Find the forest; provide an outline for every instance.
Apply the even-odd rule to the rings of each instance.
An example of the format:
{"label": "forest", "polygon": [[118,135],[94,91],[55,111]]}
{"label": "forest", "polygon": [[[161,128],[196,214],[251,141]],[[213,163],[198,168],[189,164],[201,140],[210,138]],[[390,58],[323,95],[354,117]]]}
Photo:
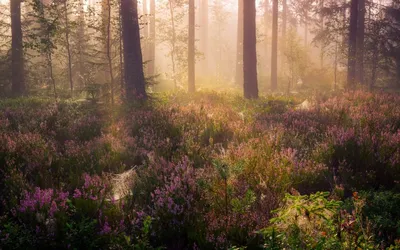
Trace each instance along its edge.
{"label": "forest", "polygon": [[0,0],[0,249],[164,249],[179,250],[194,249],[339,250],[400,249],[400,0]]}

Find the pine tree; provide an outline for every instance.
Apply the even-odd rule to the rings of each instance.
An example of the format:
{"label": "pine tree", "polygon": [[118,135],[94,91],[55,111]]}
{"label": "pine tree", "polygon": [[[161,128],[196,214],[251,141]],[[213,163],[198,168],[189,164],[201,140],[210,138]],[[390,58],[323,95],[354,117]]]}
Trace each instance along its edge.
{"label": "pine tree", "polygon": [[243,44],[243,64],[244,86],[244,96],[249,99],[258,98],[258,92],[257,69],[257,64],[256,41],[256,13],[255,0],[246,0],[243,6],[243,25],[244,29]]}

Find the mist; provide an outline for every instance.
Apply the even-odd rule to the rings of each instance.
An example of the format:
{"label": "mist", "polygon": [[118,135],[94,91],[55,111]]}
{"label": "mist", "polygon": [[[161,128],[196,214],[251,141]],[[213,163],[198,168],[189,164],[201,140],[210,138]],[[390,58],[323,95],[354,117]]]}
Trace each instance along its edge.
{"label": "mist", "polygon": [[0,0],[0,249],[133,249],[137,250],[260,249],[270,250],[291,249],[346,250],[351,249],[400,250],[400,0],[23,0]]}

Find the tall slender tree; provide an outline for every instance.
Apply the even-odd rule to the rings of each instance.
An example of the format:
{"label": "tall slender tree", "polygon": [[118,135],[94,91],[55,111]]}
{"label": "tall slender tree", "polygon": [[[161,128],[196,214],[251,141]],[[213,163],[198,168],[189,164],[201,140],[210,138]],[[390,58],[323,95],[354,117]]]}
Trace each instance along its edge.
{"label": "tall slender tree", "polygon": [[354,87],[356,79],[356,64],[357,42],[357,33],[358,11],[358,4],[359,0],[351,0],[350,13],[349,39],[348,44],[348,64],[347,83],[347,87],[350,88]]}
{"label": "tall slender tree", "polygon": [[72,52],[70,44],[70,31],[69,20],[68,5],[67,1],[64,1],[64,12],[65,32],[65,37],[67,54],[68,68],[68,78],[70,85],[71,96],[72,98],[74,87],[73,77],[72,66]]}
{"label": "tall slender tree", "polygon": [[277,73],[278,67],[277,63],[278,45],[278,36],[277,38],[278,32],[278,0],[273,0],[273,4],[272,23],[272,39],[271,60],[271,90],[274,90],[273,91],[277,89],[277,83],[278,79]]}
{"label": "tall slender tree", "polygon": [[171,44],[171,49],[172,47],[171,53],[172,71],[173,75],[174,87],[176,90],[178,86],[177,83],[176,64],[176,57],[177,47],[176,49],[177,35],[175,22],[174,5],[175,1],[171,0],[168,0],[168,5],[170,14],[171,26],[172,35]]}
{"label": "tall slender tree", "polygon": [[264,3],[264,31],[265,35],[264,46],[264,51],[265,60],[266,65],[269,57],[269,42],[268,38],[269,30],[269,24],[270,20],[269,9],[269,0],[265,0]]}
{"label": "tall slender tree", "polygon": [[108,17],[110,5],[109,4],[109,0],[101,0],[101,36],[102,42],[101,59],[102,67],[103,67],[101,71],[102,75],[100,80],[104,81],[104,83],[108,83],[108,82],[110,78],[110,74],[108,62],[107,58],[108,56],[107,54],[109,49],[108,46],[109,46],[108,39],[108,25],[109,15]]}
{"label": "tall slender tree", "polygon": [[78,83],[81,87],[85,85],[84,77],[87,73],[86,69],[84,51],[85,53],[85,30],[86,24],[84,10],[84,0],[79,0],[78,9],[79,14],[78,19],[77,41],[78,61]]}
{"label": "tall slender tree", "polygon": [[366,11],[365,6],[365,0],[358,0],[358,10],[357,31],[357,39],[356,37],[357,42],[356,49],[357,47],[356,58],[356,83],[364,84],[364,48],[365,26],[365,15]]}
{"label": "tall slender tree", "polygon": [[188,52],[188,91],[192,93],[193,92],[195,92],[195,4],[194,0],[189,0],[189,25]]}
{"label": "tall slender tree", "polygon": [[107,18],[107,28],[106,26],[107,32],[107,48],[106,55],[109,69],[109,73],[111,101],[111,104],[113,107],[114,103],[114,75],[113,71],[112,54],[112,46],[111,41],[112,43],[111,22],[111,17],[112,19],[111,12],[111,0],[107,0],[107,11],[108,9]]}
{"label": "tall slender tree", "polygon": [[150,0],[150,22],[149,26],[150,26],[149,32],[150,34],[149,42],[149,57],[148,74],[152,77],[155,73],[155,42],[156,34],[155,32],[156,28],[155,17],[156,13],[156,9],[155,0]]}
{"label": "tall slender tree", "polygon": [[285,62],[284,57],[285,59],[284,52],[286,48],[286,42],[287,24],[287,13],[288,11],[287,0],[282,0],[282,24],[281,43],[281,50],[280,48],[281,54],[281,68],[283,68]]}
{"label": "tall slender tree", "polygon": [[[320,19],[321,31],[325,30],[324,29],[324,0],[320,0]],[[325,48],[324,43],[325,42],[321,41],[320,48],[320,67],[323,68],[324,64],[324,56]]]}
{"label": "tall slender tree", "polygon": [[201,0],[200,13],[200,26],[201,36],[200,40],[201,46],[201,50],[204,55],[204,58],[201,65],[202,74],[205,75],[208,73],[208,57],[209,59],[208,50],[208,4],[208,0]]}
{"label": "tall slender tree", "polygon": [[149,53],[149,27],[150,29],[149,22],[148,7],[147,0],[142,0],[142,16],[143,24],[144,24],[141,29],[143,32],[142,47],[143,47],[142,51],[143,61],[144,61],[146,65],[146,69],[145,71],[146,75],[148,73],[148,69]]}
{"label": "tall slender tree", "polygon": [[138,16],[138,7],[137,0],[121,0],[121,6],[122,32],[124,52],[124,71],[126,91],[126,98],[131,101],[135,98],[147,98],[143,68],[143,61],[140,40],[140,34]]}
{"label": "tall slender tree", "polygon": [[243,38],[243,65],[244,87],[244,96],[249,99],[258,98],[258,92],[257,69],[257,64],[256,41],[256,11],[255,0],[246,0],[243,6],[243,28],[244,33]]}
{"label": "tall slender tree", "polygon": [[238,0],[238,15],[237,36],[237,44],[236,65],[236,74],[235,81],[236,85],[242,86],[243,84],[243,31],[243,10],[244,0]]}
{"label": "tall slender tree", "polygon": [[15,96],[20,96],[24,94],[26,90],[24,74],[24,68],[23,45],[23,36],[21,22],[21,0],[10,0],[11,25],[12,41],[11,48],[11,57],[12,67],[11,71],[12,77],[12,94]]}

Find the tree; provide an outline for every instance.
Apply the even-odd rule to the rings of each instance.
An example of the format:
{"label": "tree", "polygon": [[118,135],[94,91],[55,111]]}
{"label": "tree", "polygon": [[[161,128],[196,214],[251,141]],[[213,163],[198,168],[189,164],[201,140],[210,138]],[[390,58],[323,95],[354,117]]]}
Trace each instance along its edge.
{"label": "tree", "polygon": [[359,0],[351,0],[350,15],[349,37],[348,52],[348,66],[347,83],[347,87],[350,88],[354,87],[356,79],[356,69],[357,37],[357,32],[358,10],[358,4]]}
{"label": "tree", "polygon": [[113,69],[111,43],[112,36],[111,31],[111,1],[107,0],[107,8],[108,12],[107,15],[106,34],[106,41],[107,41],[106,45],[107,51],[106,49],[107,62],[109,69],[110,91],[111,89],[111,105],[114,105],[114,76]]}
{"label": "tree", "polygon": [[237,36],[237,44],[236,65],[236,74],[235,81],[236,85],[242,86],[243,84],[243,32],[244,34],[243,27],[243,16],[244,0],[238,0],[238,15]]}
{"label": "tree", "polygon": [[278,36],[277,38],[278,32],[278,0],[273,0],[273,6],[272,27],[272,39],[271,60],[271,90],[274,90],[273,91],[277,89],[277,72],[278,68],[277,63],[278,43]]}
{"label": "tree", "polygon": [[138,15],[137,0],[121,0],[121,8],[122,30],[124,54],[124,70],[126,93],[126,97],[128,100],[132,100],[136,97],[147,99],[147,96],[145,86],[145,81],[143,69],[143,61],[141,49]]}
{"label": "tree", "polygon": [[70,31],[68,9],[67,1],[65,0],[64,3],[64,12],[65,32],[65,37],[67,53],[68,69],[68,78],[70,85],[71,96],[73,95],[74,85],[72,73],[72,55],[70,43]]}
{"label": "tree", "polygon": [[11,23],[12,41],[11,49],[12,73],[12,94],[15,96],[22,96],[25,92],[26,89],[24,75],[24,69],[23,46],[23,37],[21,25],[21,0],[10,0]]}
{"label": "tree", "polygon": [[195,7],[194,0],[189,0],[189,28],[188,49],[188,90],[190,93],[195,92]]}
{"label": "tree", "polygon": [[287,5],[287,0],[282,0],[282,23],[281,46],[282,44],[281,49],[282,53],[281,54],[283,55],[281,61],[281,65],[282,69],[285,61],[286,60],[282,60],[285,58],[284,53],[284,52],[286,48],[286,42],[287,24],[287,14],[288,10]]}
{"label": "tree", "polygon": [[357,50],[356,55],[356,74],[355,79],[356,83],[364,84],[364,47],[365,25],[365,11],[366,13],[365,4],[365,0],[358,0],[358,9],[357,28],[356,41],[357,45],[356,46]]}
{"label": "tree", "polygon": [[264,3],[264,37],[265,35],[264,42],[264,53],[265,58],[264,61],[266,65],[267,63],[267,68],[269,65],[268,61],[269,55],[269,46],[270,46],[268,38],[269,32],[270,15],[269,4],[269,0],[265,0]]}
{"label": "tree", "polygon": [[200,13],[201,24],[200,25],[201,36],[200,40],[201,44],[201,50],[204,55],[204,60],[203,58],[202,63],[201,67],[203,75],[208,73],[208,57],[209,59],[208,50],[208,18],[209,20],[208,13],[208,0],[201,0]]}
{"label": "tree", "polygon": [[258,98],[257,66],[256,40],[256,13],[255,0],[246,0],[243,6],[243,32],[243,65],[244,87],[244,96],[249,99]]}
{"label": "tree", "polygon": [[[324,0],[320,0],[320,18],[321,32],[325,31],[324,30],[324,10],[323,12],[324,6]],[[323,68],[324,66],[324,55],[325,51],[324,42],[322,41],[320,46],[320,67]]]}
{"label": "tree", "polygon": [[148,73],[147,70],[148,70],[147,66],[149,59],[149,18],[148,11],[147,0],[142,0],[142,6],[143,10],[141,18],[143,21],[143,25],[141,29],[143,33],[142,46],[143,47],[142,51],[143,61],[145,62],[146,66],[146,74]]}
{"label": "tree", "polygon": [[149,31],[150,33],[149,46],[149,57],[148,74],[152,77],[155,73],[155,27],[155,17],[156,13],[155,6],[156,8],[155,1],[156,0],[150,0],[150,24],[149,22],[150,27]]}

